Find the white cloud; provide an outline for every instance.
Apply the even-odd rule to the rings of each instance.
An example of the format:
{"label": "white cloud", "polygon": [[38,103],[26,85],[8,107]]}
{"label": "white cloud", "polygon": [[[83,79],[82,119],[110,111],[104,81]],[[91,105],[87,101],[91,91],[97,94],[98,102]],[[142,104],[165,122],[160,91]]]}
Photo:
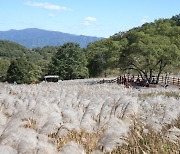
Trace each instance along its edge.
{"label": "white cloud", "polygon": [[49,17],[55,17],[57,15],[53,14],[48,14]]}
{"label": "white cloud", "polygon": [[85,21],[94,22],[98,21],[97,20],[96,18],[92,17],[87,17],[86,16]]}
{"label": "white cloud", "polygon": [[144,16],[141,20],[142,23],[146,23],[149,22],[149,17],[148,16]]}
{"label": "white cloud", "polygon": [[84,20],[83,25],[87,26],[91,25],[91,23],[87,21],[85,21]]}
{"label": "white cloud", "polygon": [[82,24],[86,26],[91,26],[89,25],[97,24],[97,19],[93,17],[86,17],[84,20],[84,22]]}
{"label": "white cloud", "polygon": [[35,7],[47,9],[52,10],[59,10],[66,11],[70,11],[71,9],[64,6],[57,5],[46,2],[34,2],[28,1],[24,3],[25,5]]}

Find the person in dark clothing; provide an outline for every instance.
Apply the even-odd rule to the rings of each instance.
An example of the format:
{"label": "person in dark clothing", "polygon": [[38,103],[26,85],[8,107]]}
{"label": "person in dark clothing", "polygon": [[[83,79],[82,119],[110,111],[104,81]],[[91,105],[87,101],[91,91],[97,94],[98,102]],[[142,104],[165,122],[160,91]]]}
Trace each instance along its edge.
{"label": "person in dark clothing", "polygon": [[123,84],[126,85],[127,81],[126,77],[125,79],[124,77]]}
{"label": "person in dark clothing", "polygon": [[136,84],[139,85],[140,83],[140,81],[139,76],[136,80]]}

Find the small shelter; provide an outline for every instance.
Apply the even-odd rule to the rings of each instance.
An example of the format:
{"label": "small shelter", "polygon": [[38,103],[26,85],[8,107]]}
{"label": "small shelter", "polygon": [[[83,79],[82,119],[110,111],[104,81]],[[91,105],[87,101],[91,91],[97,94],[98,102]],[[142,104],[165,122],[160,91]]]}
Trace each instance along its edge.
{"label": "small shelter", "polygon": [[59,80],[59,76],[57,75],[46,75],[44,78],[46,82],[58,82]]}

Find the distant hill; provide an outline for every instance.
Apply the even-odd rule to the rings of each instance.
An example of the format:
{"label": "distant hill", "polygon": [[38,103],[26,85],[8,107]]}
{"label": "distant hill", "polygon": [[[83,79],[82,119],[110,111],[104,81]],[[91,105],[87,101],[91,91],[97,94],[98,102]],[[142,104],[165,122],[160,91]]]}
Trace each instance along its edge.
{"label": "distant hill", "polygon": [[57,46],[62,45],[67,42],[72,42],[80,44],[81,47],[85,47],[91,42],[93,42],[102,39],[102,38],[87,36],[80,35],[76,35],[65,33],[53,31],[44,30],[35,28],[27,28],[29,29],[19,30],[14,30],[4,31],[0,31],[0,39],[4,40],[8,40],[22,45],[28,48],[32,48],[48,46]]}
{"label": "distant hill", "polygon": [[28,53],[29,53],[27,48],[23,46],[13,42],[2,40],[0,40],[0,57],[12,58],[15,57],[21,57],[27,54]]}

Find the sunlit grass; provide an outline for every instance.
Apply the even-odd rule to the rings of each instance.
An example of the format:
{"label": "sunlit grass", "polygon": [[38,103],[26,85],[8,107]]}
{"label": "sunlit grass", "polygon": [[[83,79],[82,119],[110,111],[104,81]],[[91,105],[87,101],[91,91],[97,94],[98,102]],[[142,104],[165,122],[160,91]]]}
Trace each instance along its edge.
{"label": "sunlit grass", "polygon": [[178,91],[159,91],[157,92],[153,92],[143,93],[139,93],[138,95],[140,99],[146,99],[148,97],[154,97],[158,96],[171,97],[178,99],[180,99],[180,92]]}
{"label": "sunlit grass", "polygon": [[75,81],[63,81],[59,83],[43,83],[35,85],[16,85],[3,84],[0,88],[0,146],[7,145],[20,153],[24,153],[33,150],[38,151],[39,149],[47,151],[50,153],[58,153],[71,148],[70,152],[83,153],[83,151],[88,154],[105,153],[111,153],[124,154],[128,153],[137,154],[155,153],[170,154],[178,153],[180,148],[180,98],[180,92],[176,89],[155,88],[127,89],[120,85],[115,84],[95,84],[94,80],[77,80]]}
{"label": "sunlit grass", "polygon": [[[173,123],[169,125],[164,126],[162,131],[160,132],[156,132],[149,126],[144,126],[141,124],[137,122],[135,122],[133,126],[131,126],[129,134],[129,136],[125,139],[128,144],[129,145],[125,145],[125,143],[123,146],[119,147],[113,151],[112,150],[112,154],[124,154],[128,153],[133,154],[173,154],[179,154],[180,150],[180,140],[177,140],[173,142],[169,141],[166,135],[171,127],[175,126],[180,129],[180,118]],[[176,137],[180,137],[180,135]]]}

